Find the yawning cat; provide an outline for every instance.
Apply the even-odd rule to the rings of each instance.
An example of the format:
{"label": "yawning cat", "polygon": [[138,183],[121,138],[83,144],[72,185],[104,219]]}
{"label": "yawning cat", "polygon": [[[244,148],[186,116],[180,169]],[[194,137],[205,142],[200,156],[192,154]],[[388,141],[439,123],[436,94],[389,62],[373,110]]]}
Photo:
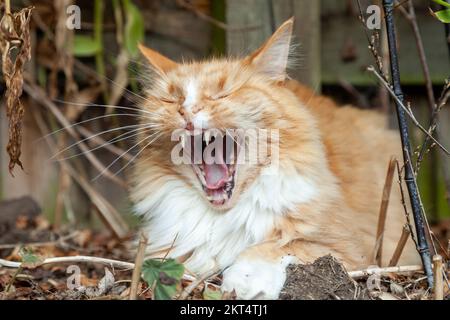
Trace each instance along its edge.
{"label": "yawning cat", "polygon": [[[287,77],[293,25],[292,19],[283,24],[261,48],[244,59],[217,59],[179,64],[148,48],[140,47],[151,68],[151,82],[145,92],[145,101],[141,106],[143,122],[148,128],[140,137],[141,152],[135,167],[132,194],[136,213],[143,217],[143,228],[149,240],[148,255],[155,257],[170,256],[184,262],[186,269],[195,274],[202,274],[218,268],[223,271],[223,291],[236,291],[238,298],[277,298],[285,280],[287,265],[297,262],[310,262],[329,253],[341,260],[348,269],[371,265],[380,204],[389,158],[401,154],[398,134],[388,130],[385,117],[375,112],[358,110],[349,106],[338,107],[328,98],[319,95]],[[207,129],[216,129],[228,138],[228,130],[271,130],[278,133],[277,137],[268,139],[268,145],[277,144],[261,162],[211,164],[202,159],[196,163],[174,163],[174,150],[186,149],[184,138],[173,142],[173,133],[181,129],[193,134],[188,141],[200,136],[200,151],[204,150],[212,142]],[[387,227],[384,236],[384,263],[391,257],[406,220],[396,184],[389,205]],[[419,259],[410,240],[401,261],[414,264]],[[232,149],[239,153],[240,147],[247,144],[243,139],[232,143]],[[223,152],[215,151],[219,158],[225,157]],[[256,152],[256,148],[249,148],[248,153]],[[276,155],[277,164],[272,163]]]}

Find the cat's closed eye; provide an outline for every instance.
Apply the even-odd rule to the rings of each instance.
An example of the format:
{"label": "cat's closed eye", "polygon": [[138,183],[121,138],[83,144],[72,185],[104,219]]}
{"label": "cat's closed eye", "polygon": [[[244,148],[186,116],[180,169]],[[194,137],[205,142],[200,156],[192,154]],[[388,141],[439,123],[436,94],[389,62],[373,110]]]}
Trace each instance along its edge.
{"label": "cat's closed eye", "polygon": [[228,98],[231,94],[232,93],[224,93],[222,94],[207,96],[207,99],[214,101],[215,101]]}
{"label": "cat's closed eye", "polygon": [[160,98],[160,102],[161,101],[168,104],[174,104],[178,102],[176,99],[166,98]]}

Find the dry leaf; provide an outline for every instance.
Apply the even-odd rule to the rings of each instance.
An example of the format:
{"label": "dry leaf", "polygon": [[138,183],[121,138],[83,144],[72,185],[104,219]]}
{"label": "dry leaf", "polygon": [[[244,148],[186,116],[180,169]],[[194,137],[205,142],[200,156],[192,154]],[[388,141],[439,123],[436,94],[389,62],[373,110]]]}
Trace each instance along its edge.
{"label": "dry leaf", "polygon": [[2,18],[0,24],[0,50],[2,54],[2,68],[6,85],[6,96],[7,116],[9,120],[9,141],[7,147],[7,151],[10,157],[9,170],[11,174],[15,166],[19,165],[23,170],[23,166],[20,160],[22,137],[22,124],[24,113],[24,108],[20,100],[22,94],[23,84],[23,73],[25,63],[31,59],[31,46],[29,25],[31,14],[33,8],[30,7],[13,14],[5,14]]}

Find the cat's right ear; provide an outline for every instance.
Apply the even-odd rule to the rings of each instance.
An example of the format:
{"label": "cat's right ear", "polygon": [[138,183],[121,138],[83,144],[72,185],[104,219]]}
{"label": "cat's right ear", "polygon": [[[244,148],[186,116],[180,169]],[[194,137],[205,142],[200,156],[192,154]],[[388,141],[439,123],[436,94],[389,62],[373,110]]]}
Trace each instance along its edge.
{"label": "cat's right ear", "polygon": [[157,52],[139,43],[138,47],[141,53],[156,70],[163,74],[165,74],[170,71],[176,68],[177,67],[177,63]]}

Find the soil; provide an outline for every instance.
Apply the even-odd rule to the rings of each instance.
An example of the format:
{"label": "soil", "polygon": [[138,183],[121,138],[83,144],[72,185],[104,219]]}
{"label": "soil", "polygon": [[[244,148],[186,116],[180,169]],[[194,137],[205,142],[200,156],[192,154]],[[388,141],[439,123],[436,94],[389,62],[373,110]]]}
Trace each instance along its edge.
{"label": "soil", "polygon": [[325,256],[315,261],[314,263],[305,265],[293,265],[288,268],[286,283],[280,297],[281,300],[369,300],[370,298],[367,289],[349,277],[344,267],[336,259],[331,256]]}

